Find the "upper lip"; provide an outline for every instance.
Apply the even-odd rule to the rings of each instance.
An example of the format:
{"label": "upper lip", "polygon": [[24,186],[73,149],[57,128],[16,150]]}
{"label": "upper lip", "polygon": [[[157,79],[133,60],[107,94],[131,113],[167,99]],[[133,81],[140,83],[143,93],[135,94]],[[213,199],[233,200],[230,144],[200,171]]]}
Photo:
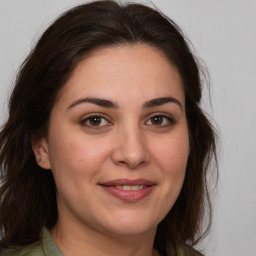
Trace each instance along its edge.
{"label": "upper lip", "polygon": [[127,179],[114,179],[116,180],[112,180],[101,183],[99,185],[108,186],[112,186],[129,185],[131,186],[136,185],[142,185],[149,186],[156,185],[156,183],[152,181],[145,179],[133,179],[135,180]]}

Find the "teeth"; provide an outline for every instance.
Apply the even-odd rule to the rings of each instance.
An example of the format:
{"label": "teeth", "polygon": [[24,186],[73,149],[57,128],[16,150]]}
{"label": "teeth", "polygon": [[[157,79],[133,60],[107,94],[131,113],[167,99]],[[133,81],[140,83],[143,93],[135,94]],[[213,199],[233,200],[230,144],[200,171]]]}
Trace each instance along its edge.
{"label": "teeth", "polygon": [[117,185],[119,186],[114,186],[117,188],[125,191],[132,190],[134,191],[142,189],[147,186],[141,185]]}
{"label": "teeth", "polygon": [[132,190],[132,186],[126,185],[124,187],[123,185],[123,190],[126,190],[124,191],[128,190]]}

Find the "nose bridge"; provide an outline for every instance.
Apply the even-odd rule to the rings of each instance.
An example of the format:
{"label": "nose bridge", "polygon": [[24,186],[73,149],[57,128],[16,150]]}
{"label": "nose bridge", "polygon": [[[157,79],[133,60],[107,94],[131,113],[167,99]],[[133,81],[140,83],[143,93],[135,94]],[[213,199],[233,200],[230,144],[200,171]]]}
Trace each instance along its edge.
{"label": "nose bridge", "polygon": [[149,153],[146,138],[140,125],[134,122],[130,122],[130,125],[123,126],[118,130],[118,134],[115,149],[113,154],[115,163],[120,165],[124,165],[132,169],[136,168],[136,167],[146,163],[149,159]]}

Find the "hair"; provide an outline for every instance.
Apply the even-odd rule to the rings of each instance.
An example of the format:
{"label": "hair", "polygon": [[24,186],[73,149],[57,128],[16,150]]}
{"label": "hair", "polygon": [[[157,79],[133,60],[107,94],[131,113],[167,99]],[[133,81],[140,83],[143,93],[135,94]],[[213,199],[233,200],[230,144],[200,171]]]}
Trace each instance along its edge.
{"label": "hair", "polygon": [[174,205],[167,215],[158,226],[154,243],[154,247],[164,256],[171,250],[177,252],[179,247],[186,243],[192,245],[196,244],[204,234],[202,226],[206,208],[211,212],[209,198],[207,178],[211,161],[216,159],[216,134],[212,125],[204,113],[200,106],[202,91],[202,69],[190,50],[188,42],[181,30],[174,22],[158,10],[139,4],[131,3],[121,4],[111,0],[106,1],[96,1],[75,7],[63,14],[46,30],[20,68],[9,103],[9,116],[0,133],[0,166],[2,184],[0,190],[0,229],[2,233],[0,247],[5,248],[16,246],[24,246],[39,240],[42,227],[53,228],[58,218],[55,184],[51,170],[43,170],[37,165],[32,148],[31,141],[32,136],[42,137],[47,135],[50,114],[59,93],[80,61],[89,53],[103,47],[112,47],[125,44],[144,44],[154,47],[162,52],[177,68],[182,78],[185,95],[185,107],[189,133],[190,147],[190,154],[188,159],[184,183],[180,194]]}

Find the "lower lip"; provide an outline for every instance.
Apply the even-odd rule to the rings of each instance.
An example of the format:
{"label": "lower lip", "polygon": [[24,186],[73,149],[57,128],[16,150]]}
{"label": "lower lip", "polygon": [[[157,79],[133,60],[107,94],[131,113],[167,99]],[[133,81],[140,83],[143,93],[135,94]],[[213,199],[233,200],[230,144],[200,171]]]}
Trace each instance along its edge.
{"label": "lower lip", "polygon": [[107,186],[102,186],[107,192],[116,197],[124,201],[131,202],[135,202],[140,200],[146,197],[151,193],[155,186],[149,186],[139,190],[125,190],[119,189],[115,187]]}

